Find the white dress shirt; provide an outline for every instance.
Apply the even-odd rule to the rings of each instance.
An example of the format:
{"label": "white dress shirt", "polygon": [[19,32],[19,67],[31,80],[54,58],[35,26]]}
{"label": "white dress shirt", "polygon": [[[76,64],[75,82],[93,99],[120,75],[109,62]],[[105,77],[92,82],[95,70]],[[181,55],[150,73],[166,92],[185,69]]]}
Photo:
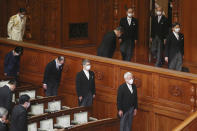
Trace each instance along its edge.
{"label": "white dress shirt", "polygon": [[89,71],[85,70],[83,70],[85,74],[89,81]]}
{"label": "white dress shirt", "polygon": [[127,17],[127,20],[130,27],[132,19],[132,18]]}
{"label": "white dress shirt", "polygon": [[132,85],[131,85],[127,83],[127,87],[128,87],[132,95],[133,92]]}
{"label": "white dress shirt", "polygon": [[162,17],[163,16],[158,16],[158,23],[159,23]]}
{"label": "white dress shirt", "polygon": [[178,41],[179,39],[179,34],[173,31],[174,34],[177,39]]}

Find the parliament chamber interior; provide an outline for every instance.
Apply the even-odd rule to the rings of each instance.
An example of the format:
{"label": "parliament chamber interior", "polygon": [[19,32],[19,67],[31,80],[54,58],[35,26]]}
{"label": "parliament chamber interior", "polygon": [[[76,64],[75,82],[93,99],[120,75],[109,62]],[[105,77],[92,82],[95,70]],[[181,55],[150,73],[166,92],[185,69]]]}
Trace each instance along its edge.
{"label": "parliament chamber interior", "polygon": [[[0,91],[5,85],[9,85],[9,81],[16,78],[5,74],[5,56],[10,52],[15,51],[16,47],[22,47],[23,51],[20,55],[20,69],[17,73],[17,83],[12,98],[12,107],[19,104],[19,98],[26,93],[30,98],[30,102],[31,106],[27,109],[27,131],[124,131],[167,131],[197,131],[197,44],[197,27],[196,22],[197,0],[35,0],[0,0]],[[134,86],[131,92],[124,74],[131,72],[133,81],[131,85],[135,85],[138,107],[136,107],[137,113],[132,116],[132,120],[131,129],[125,129],[121,130],[122,126],[118,103],[119,90],[122,84],[126,82],[131,93],[135,94]],[[84,70],[84,59],[91,64],[91,70],[95,75],[83,73],[89,80],[94,77],[96,93],[93,94],[93,101],[91,106],[79,106],[80,101],[77,82],[77,76],[79,72]],[[44,87],[43,79],[45,79],[46,69],[49,63],[54,60],[58,67],[59,55],[65,59],[62,65],[61,75],[57,95],[52,96],[48,96]],[[180,58],[176,63],[181,62],[181,70],[175,69],[169,69],[173,63],[174,59],[170,59],[168,52],[174,53],[174,50],[168,49],[167,45],[171,44],[178,39],[177,46],[181,48],[180,44],[184,43],[183,50],[176,54],[177,59]],[[122,45],[126,38],[126,31],[133,34],[129,37],[136,37],[128,40],[134,47],[125,47],[131,52],[129,60],[124,60],[122,49]],[[15,27],[18,23],[14,22],[15,14],[25,12],[25,24]],[[155,41],[160,41],[160,38],[163,43],[162,51],[157,51],[157,56],[155,57],[152,52],[152,47]],[[153,37],[153,33],[157,32],[157,30],[167,30],[166,38],[157,37]],[[162,10],[161,24],[154,28],[152,27],[157,25],[153,24],[154,18],[159,18],[159,10]],[[19,32],[23,35],[20,40],[14,39],[18,32],[11,31],[20,28],[25,32]],[[170,32],[175,33],[178,26],[180,30],[179,37],[170,38]],[[128,23],[127,27],[122,27],[121,21],[125,18]],[[12,114],[11,113],[5,126],[10,127]],[[111,50],[113,56],[104,56],[107,51],[108,54]],[[132,15],[131,22],[129,24],[129,15],[130,11]],[[165,21],[165,16],[168,26],[163,28]],[[9,24],[14,23],[12,28],[9,29]],[[0,110],[0,127],[1,125],[1,108]],[[108,47],[110,41],[113,45]],[[129,98],[128,101],[134,101]],[[159,31],[159,35],[163,35]],[[155,63],[159,61],[159,65]]]}

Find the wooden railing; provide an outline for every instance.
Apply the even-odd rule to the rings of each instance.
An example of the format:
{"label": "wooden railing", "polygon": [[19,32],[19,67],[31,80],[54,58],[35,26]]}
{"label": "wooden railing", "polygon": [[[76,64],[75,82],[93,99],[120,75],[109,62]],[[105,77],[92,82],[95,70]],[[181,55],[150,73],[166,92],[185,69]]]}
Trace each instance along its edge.
{"label": "wooden railing", "polygon": [[196,131],[197,130],[196,126],[197,128],[197,111],[194,113],[186,119],[180,124],[175,128],[171,131]]}
{"label": "wooden railing", "polygon": [[[76,75],[82,68],[81,63],[84,58],[91,60],[92,69],[95,73],[96,85],[96,96],[93,107],[93,113],[95,117],[99,119],[108,118],[116,118],[117,116],[116,98],[117,94],[117,89],[124,81],[123,74],[128,71],[132,72],[135,77],[135,83],[138,88],[139,107],[137,115],[134,119],[133,130],[141,130],[145,131],[149,130],[154,131],[160,131],[162,126],[164,131],[171,130],[179,124],[189,116],[191,112],[195,112],[197,109],[196,102],[197,104],[197,75],[195,74],[179,72],[171,70],[150,66],[129,62],[127,62],[111,59],[75,52],[59,49],[23,42],[18,42],[0,38],[0,69],[3,69],[3,64],[4,56],[16,46],[24,46],[24,53],[21,59],[20,77],[25,81],[40,85],[42,84],[44,70],[47,63],[61,54],[66,57],[66,62],[63,69],[62,78],[58,94],[64,96],[63,104],[72,107],[76,107],[78,102],[77,99],[75,84],[75,79]],[[0,70],[0,73],[3,74],[3,70]],[[140,121],[142,117],[144,121]]]}

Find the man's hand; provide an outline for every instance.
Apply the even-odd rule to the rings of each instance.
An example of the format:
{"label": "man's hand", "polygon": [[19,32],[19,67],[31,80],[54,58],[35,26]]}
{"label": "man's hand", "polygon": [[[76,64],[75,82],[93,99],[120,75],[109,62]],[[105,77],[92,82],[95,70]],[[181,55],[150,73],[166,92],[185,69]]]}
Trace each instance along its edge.
{"label": "man's hand", "polygon": [[79,96],[79,101],[81,102],[83,98],[82,96]]}
{"label": "man's hand", "polygon": [[95,98],[95,94],[93,94],[93,98]]}
{"label": "man's hand", "polygon": [[7,73],[4,73],[5,76],[7,76]]}
{"label": "man's hand", "polygon": [[166,39],[164,39],[164,46],[166,43]]}
{"label": "man's hand", "polygon": [[136,116],[137,112],[137,109],[135,109],[133,113],[133,116]]}
{"label": "man's hand", "polygon": [[122,39],[119,39],[119,43],[123,42],[122,41]]}
{"label": "man's hand", "polygon": [[43,84],[43,89],[47,90],[45,89],[47,89],[47,85],[45,84]]}
{"label": "man's hand", "polygon": [[135,44],[137,44],[138,40],[135,40]]}
{"label": "man's hand", "polygon": [[118,113],[121,118],[123,115],[123,111],[121,110],[120,109]]}
{"label": "man's hand", "polygon": [[165,60],[168,64],[168,57],[165,57]]}
{"label": "man's hand", "polygon": [[150,42],[152,42],[152,38],[150,38]]}

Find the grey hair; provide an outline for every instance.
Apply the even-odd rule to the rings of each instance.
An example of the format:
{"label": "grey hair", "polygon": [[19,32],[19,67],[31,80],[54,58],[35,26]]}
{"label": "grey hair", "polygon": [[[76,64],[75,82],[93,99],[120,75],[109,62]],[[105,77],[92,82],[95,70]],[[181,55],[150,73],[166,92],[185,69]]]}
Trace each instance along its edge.
{"label": "grey hair", "polygon": [[0,107],[0,118],[4,117],[2,116],[7,116],[8,112],[8,110],[3,107]]}
{"label": "grey hair", "polygon": [[82,62],[82,65],[86,65],[86,63],[90,63],[90,60],[86,59],[85,58]]}
{"label": "grey hair", "polygon": [[63,56],[59,56],[58,58],[58,62],[59,61],[65,60],[65,57]]}
{"label": "grey hair", "polygon": [[125,74],[124,72],[124,79],[128,79],[127,78],[130,74],[132,76],[134,75],[130,72],[126,72]]}

